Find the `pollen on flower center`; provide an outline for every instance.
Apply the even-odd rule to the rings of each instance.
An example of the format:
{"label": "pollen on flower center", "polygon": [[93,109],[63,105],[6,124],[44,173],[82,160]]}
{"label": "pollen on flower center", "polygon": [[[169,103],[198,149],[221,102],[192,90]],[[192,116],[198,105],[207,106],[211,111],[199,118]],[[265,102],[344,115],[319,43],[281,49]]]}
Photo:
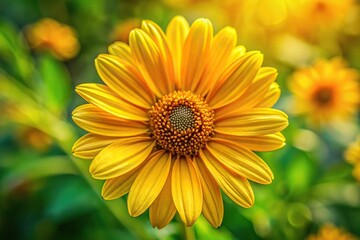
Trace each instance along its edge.
{"label": "pollen on flower center", "polygon": [[180,105],[173,109],[170,115],[170,122],[174,127],[176,130],[183,131],[188,130],[186,129],[190,128],[194,127],[195,121],[194,115],[191,109],[188,107],[184,105]]}
{"label": "pollen on flower center", "polygon": [[190,156],[194,155],[204,146],[206,141],[212,136],[214,127],[214,112],[210,109],[205,101],[199,96],[194,94],[189,91],[175,91],[173,93],[163,96],[152,108],[149,112],[151,132],[153,138],[156,140],[158,147],[165,149],[174,154]]}

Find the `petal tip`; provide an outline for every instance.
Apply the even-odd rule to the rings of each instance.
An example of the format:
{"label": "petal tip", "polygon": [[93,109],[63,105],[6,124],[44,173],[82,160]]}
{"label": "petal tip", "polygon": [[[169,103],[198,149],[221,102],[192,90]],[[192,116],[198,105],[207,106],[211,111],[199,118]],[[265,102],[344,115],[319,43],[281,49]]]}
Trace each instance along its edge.
{"label": "petal tip", "polygon": [[235,28],[233,27],[227,26],[229,27],[226,27],[224,28],[227,33],[233,35],[237,35],[237,32]]}
{"label": "petal tip", "polygon": [[133,217],[137,217],[143,213],[144,212],[139,211],[138,209],[134,209],[134,207],[132,205],[128,204],[128,211],[129,215]]}
{"label": "petal tip", "polygon": [[72,151],[73,156],[77,157],[76,154],[76,150],[77,146],[75,146],[76,142],[72,147],[71,151]]}
{"label": "petal tip", "polygon": [[151,223],[151,224],[153,228],[158,228],[156,229],[160,230],[167,226],[167,224],[161,223],[154,223],[156,224]]}
{"label": "petal tip", "polygon": [[87,89],[89,85],[92,85],[92,83],[82,83],[78,85],[75,87],[75,92],[79,94],[80,96],[82,92]]}
{"label": "petal tip", "polygon": [[251,198],[253,199],[245,199],[246,202],[242,205],[242,207],[247,208],[251,208],[254,204],[255,200],[254,202],[254,197]]}
{"label": "petal tip", "polygon": [[187,22],[186,18],[181,15],[177,15],[173,17],[171,21],[186,21]]}
{"label": "petal tip", "polygon": [[99,165],[95,165],[94,162],[94,161],[90,164],[89,171],[91,175],[94,179],[107,179],[105,178],[100,174],[98,166]]}
{"label": "petal tip", "polygon": [[199,18],[197,19],[196,19],[192,25],[192,27],[194,26],[198,26],[198,25],[202,27],[211,27],[212,29],[212,24],[210,20],[207,18]]}
{"label": "petal tip", "polygon": [[113,198],[109,198],[108,194],[104,189],[104,188],[103,186],[101,193],[101,197],[105,200],[110,200]]}
{"label": "petal tip", "polygon": [[105,54],[100,54],[95,58],[94,62],[95,60],[95,63],[101,61],[105,58]]}

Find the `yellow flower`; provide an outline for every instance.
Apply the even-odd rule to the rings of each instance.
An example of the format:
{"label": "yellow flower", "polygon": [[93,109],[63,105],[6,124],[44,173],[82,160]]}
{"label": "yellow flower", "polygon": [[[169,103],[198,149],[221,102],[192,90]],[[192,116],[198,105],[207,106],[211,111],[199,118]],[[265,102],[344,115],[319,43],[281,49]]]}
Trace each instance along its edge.
{"label": "yellow flower", "polygon": [[354,167],[353,174],[356,179],[360,181],[360,134],[355,141],[349,145],[345,152],[344,156],[347,162],[354,165]]}
{"label": "yellow flower", "polygon": [[[221,8],[225,10],[227,14],[225,17],[229,18],[230,22],[239,28],[239,31],[244,31],[240,28],[247,28],[247,31],[259,31],[253,27],[259,28],[268,27],[272,25],[277,25],[283,22],[286,18],[288,14],[288,6],[295,0],[256,0],[252,1],[244,0],[215,0],[216,4]],[[246,26],[249,23],[255,24],[254,25]]]}
{"label": "yellow flower", "polygon": [[336,227],[331,224],[327,224],[323,226],[322,226],[317,234],[311,235],[307,237],[307,240],[356,240],[359,238],[357,238],[351,234],[341,229]]}
{"label": "yellow flower", "polygon": [[18,141],[22,144],[26,146],[28,146],[41,152],[44,152],[48,150],[53,142],[53,139],[49,135],[38,129],[31,127],[22,127],[17,134]]}
{"label": "yellow flower", "polygon": [[45,18],[34,24],[27,27],[26,33],[30,46],[35,49],[41,50],[45,50],[49,51],[57,58],[61,60],[69,59],[74,57],[78,53],[79,49],[79,45],[76,34],[75,30],[71,27],[60,23],[52,19]]}
{"label": "yellow flower", "polygon": [[210,4],[211,4],[211,1],[207,0],[163,0],[163,1],[166,5],[177,9],[182,8],[189,7],[193,7],[195,5],[203,3]]}
{"label": "yellow flower", "polygon": [[357,112],[360,101],[360,95],[359,86],[357,81],[358,75],[356,71],[346,67],[343,61],[337,57],[329,61],[322,60],[318,61],[311,67],[298,70],[293,76],[289,83],[289,87],[295,96],[295,112],[301,114],[307,114],[311,122],[316,125],[341,119],[346,119],[352,116]]}
{"label": "yellow flower", "polygon": [[221,224],[223,216],[223,205],[220,188],[236,203],[244,207],[251,207],[254,202],[254,195],[248,180],[263,184],[270,184],[274,176],[266,163],[252,151],[269,151],[281,148],[284,144],[285,138],[280,132],[288,125],[287,114],[271,108],[278,99],[280,94],[279,86],[275,82],[277,70],[269,67],[261,67],[263,59],[262,55],[255,51],[246,53],[244,47],[236,45],[237,39],[235,30],[227,26],[214,36],[211,22],[206,19],[198,19],[190,26],[183,17],[177,16],[172,19],[164,33],[159,26],[150,21],[143,21],[141,28],[131,31],[129,39],[129,45],[119,42],[112,44],[109,48],[110,54],[100,54],[95,61],[98,73],[106,85],[98,84],[82,84],[76,88],[77,93],[89,103],[78,107],[73,113],[73,119],[81,127],[90,133],[79,139],[73,146],[74,155],[81,158],[93,159],[89,170],[94,178],[106,180],[101,195],[106,199],[118,198],[128,193],[128,208],[130,216],[138,216],[149,208],[150,220],[154,227],[162,228],[168,224],[177,211],[186,226],[192,226],[201,213],[215,228]]}
{"label": "yellow flower", "polygon": [[130,33],[132,29],[139,27],[140,27],[141,23],[141,20],[137,18],[130,18],[128,19],[118,23],[115,27],[111,35],[111,39],[115,41],[128,42],[129,33]]}
{"label": "yellow flower", "polygon": [[310,40],[314,40],[314,37],[317,38],[317,34],[322,34],[325,32],[337,30],[341,28],[345,23],[351,12],[354,8],[355,3],[354,0],[344,0],[340,1],[336,0],[296,0],[292,6],[293,10],[292,15],[293,24],[298,34]]}

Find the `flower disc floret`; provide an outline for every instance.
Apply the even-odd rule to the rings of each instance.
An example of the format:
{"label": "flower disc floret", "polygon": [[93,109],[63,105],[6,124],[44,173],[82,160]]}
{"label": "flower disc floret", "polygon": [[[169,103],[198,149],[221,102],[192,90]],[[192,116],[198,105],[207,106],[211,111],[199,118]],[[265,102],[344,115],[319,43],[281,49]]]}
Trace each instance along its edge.
{"label": "flower disc floret", "polygon": [[152,137],[156,140],[158,146],[169,151],[174,154],[189,156],[193,156],[204,146],[206,141],[213,135],[214,125],[214,112],[209,107],[203,98],[188,91],[177,91],[164,96],[155,104],[149,112]]}

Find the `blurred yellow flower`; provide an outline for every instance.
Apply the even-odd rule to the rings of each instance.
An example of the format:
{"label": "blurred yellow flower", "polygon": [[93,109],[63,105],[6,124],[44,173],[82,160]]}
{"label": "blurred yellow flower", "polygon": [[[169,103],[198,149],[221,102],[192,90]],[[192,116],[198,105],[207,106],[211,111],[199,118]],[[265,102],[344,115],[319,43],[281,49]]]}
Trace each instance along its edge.
{"label": "blurred yellow flower", "polygon": [[354,165],[354,167],[353,174],[356,179],[360,181],[360,134],[355,141],[349,145],[345,152],[344,156],[347,162]]}
{"label": "blurred yellow flower", "polygon": [[[282,23],[287,18],[288,12],[288,4],[293,1],[285,0],[250,0],[252,1],[244,0],[215,0],[218,6],[226,10],[228,14],[224,17],[228,17],[233,24],[238,27],[255,28],[261,26],[265,26],[276,25]],[[257,25],[256,27],[252,26],[247,26],[245,25],[250,22]]]}
{"label": "blurred yellow flower", "polygon": [[295,98],[294,112],[298,114],[307,114],[311,123],[317,125],[337,120],[347,120],[357,112],[360,101],[360,93],[358,81],[358,71],[346,67],[345,63],[339,58],[335,58],[329,61],[323,60],[317,61],[312,67],[301,69],[294,73],[289,83],[289,87]]}
{"label": "blurred yellow flower", "polygon": [[28,40],[31,47],[38,50],[43,50],[50,51],[57,59],[64,60],[72,58],[78,53],[79,49],[79,43],[76,34],[75,30],[71,27],[60,23],[52,19],[45,18],[36,23],[31,25],[26,28],[26,35]]}
{"label": "blurred yellow flower", "polygon": [[119,41],[128,43],[129,35],[130,31],[141,26],[141,20],[137,18],[129,18],[129,19],[119,22],[115,27],[110,37],[113,41]]}
{"label": "blurred yellow flower", "polygon": [[356,240],[359,238],[357,238],[351,234],[342,229],[338,228],[331,224],[327,224],[323,226],[322,226],[317,234],[314,234],[307,237],[307,240]]}
{"label": "blurred yellow flower", "polygon": [[289,10],[288,4],[289,0],[217,0],[213,0],[216,4],[215,8],[223,10],[222,18],[227,20],[227,23],[235,27],[241,39],[251,46],[256,47],[260,45],[262,47],[268,47],[271,42],[272,38],[284,30],[284,24],[288,18]]}
{"label": "blurred yellow flower", "polygon": [[38,129],[31,127],[24,127],[19,129],[18,135],[17,137],[19,142],[24,145],[29,146],[41,152],[45,152],[46,151],[50,148],[53,143],[53,139],[49,135]]}
{"label": "blurred yellow flower", "polygon": [[211,2],[211,0],[163,0],[164,3],[169,6],[177,9],[187,7],[192,7],[197,4],[204,3],[210,4]]}
{"label": "blurred yellow flower", "polygon": [[351,12],[354,8],[355,3],[354,0],[295,0],[293,5],[291,5],[293,9],[291,16],[293,21],[292,23],[296,30],[298,34],[304,37],[309,40],[313,40],[317,38],[319,34],[324,34],[324,32],[332,31],[340,29],[344,24],[349,16]]}
{"label": "blurred yellow flower", "polygon": [[279,132],[288,126],[287,114],[271,108],[281,95],[279,88],[275,81],[277,74],[276,68],[262,67],[263,55],[256,51],[246,52],[243,46],[236,46],[237,38],[235,30],[229,27],[223,29],[213,36],[213,26],[208,19],[198,19],[190,26],[183,17],[177,16],[172,19],[164,33],[158,25],[150,21],[143,21],[140,29],[133,30],[130,34],[129,45],[119,42],[112,44],[109,48],[110,54],[100,54],[96,60],[96,68],[105,85],[87,83],[76,87],[76,92],[89,103],[79,106],[73,113],[73,119],[82,128],[90,133],[79,139],[73,146],[74,156],[93,160],[89,169],[94,178],[106,180],[101,195],[106,199],[118,198],[128,193],[128,209],[131,216],[138,216],[149,208],[151,224],[155,227],[162,228],[168,224],[177,211],[186,226],[192,226],[201,213],[215,228],[221,225],[224,211],[220,188],[236,203],[244,207],[251,207],[254,202],[254,195],[248,180],[263,184],[271,184],[273,177],[272,170],[252,151],[269,151],[281,148],[284,144],[284,136]]}

